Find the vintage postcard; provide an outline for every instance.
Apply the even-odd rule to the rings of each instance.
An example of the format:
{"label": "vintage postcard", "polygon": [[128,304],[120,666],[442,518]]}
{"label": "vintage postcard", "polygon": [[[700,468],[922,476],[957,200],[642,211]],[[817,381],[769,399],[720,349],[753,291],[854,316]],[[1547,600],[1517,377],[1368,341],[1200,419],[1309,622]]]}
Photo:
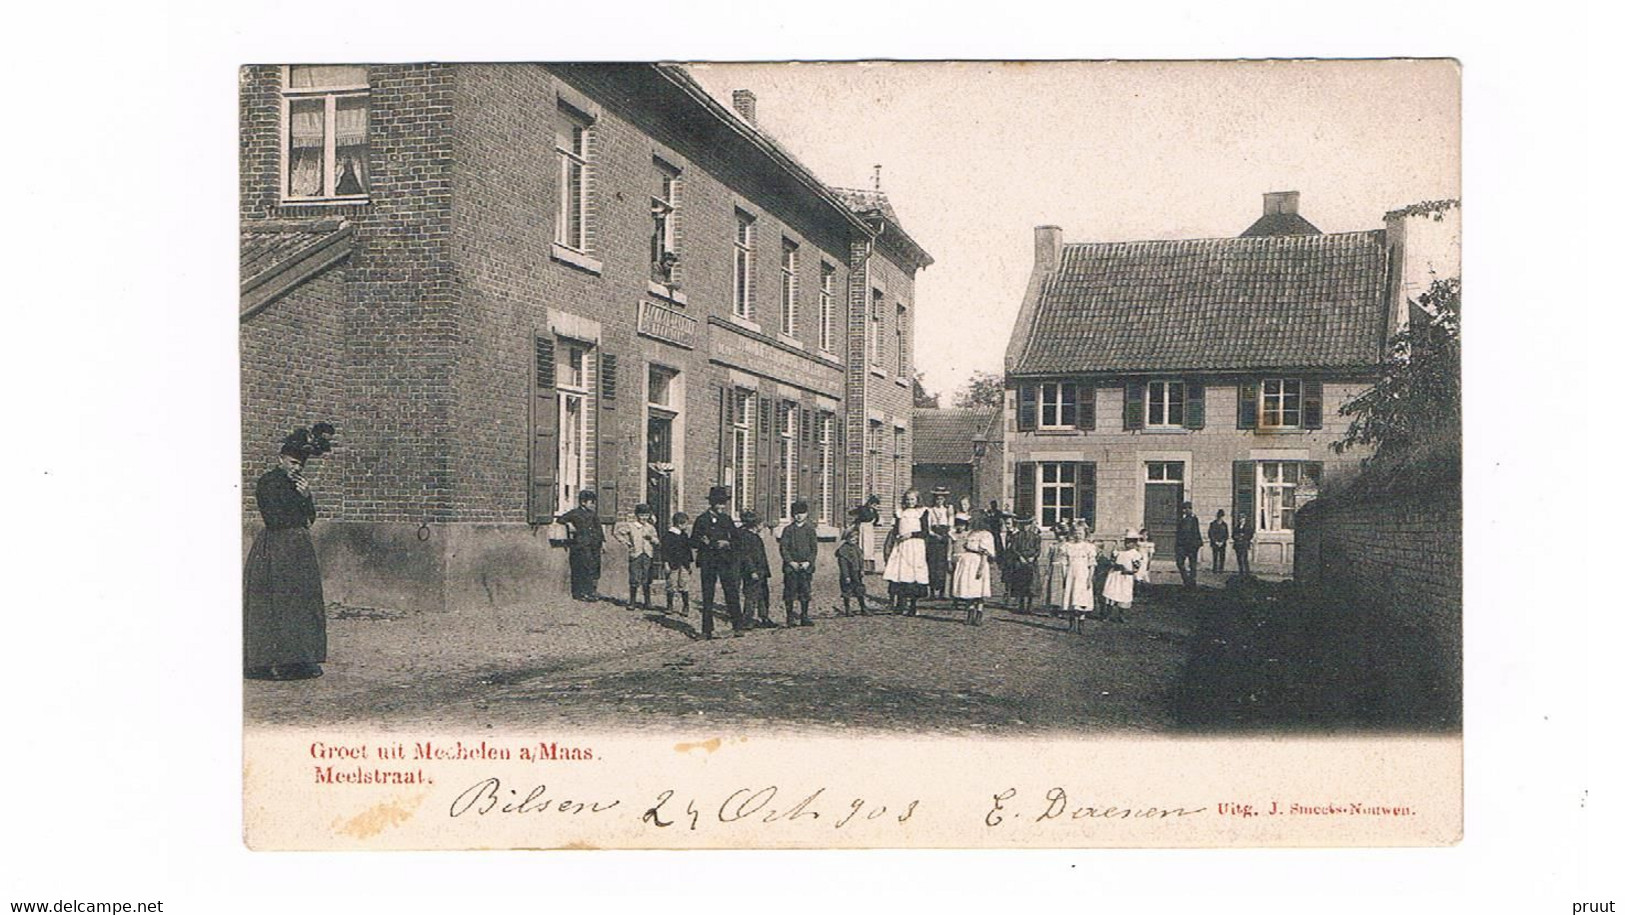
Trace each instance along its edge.
{"label": "vintage postcard", "polygon": [[245,842],[254,849],[1440,846],[1462,838],[1462,549],[1460,367],[1460,69],[1451,60],[1210,62],[264,63],[240,68],[240,274]]}

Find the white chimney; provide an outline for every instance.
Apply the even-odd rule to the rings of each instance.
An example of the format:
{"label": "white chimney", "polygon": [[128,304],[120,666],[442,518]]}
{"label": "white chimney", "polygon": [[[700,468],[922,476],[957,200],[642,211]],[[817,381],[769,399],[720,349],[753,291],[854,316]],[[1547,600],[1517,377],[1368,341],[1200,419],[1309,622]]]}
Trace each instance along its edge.
{"label": "white chimney", "polygon": [[1267,216],[1280,214],[1285,215],[1298,214],[1299,196],[1299,191],[1282,191],[1278,192],[1268,192],[1263,195],[1263,215]]}
{"label": "white chimney", "polygon": [[1059,264],[1063,235],[1061,227],[1052,225],[1035,226],[1035,272],[1048,272],[1054,270]]}

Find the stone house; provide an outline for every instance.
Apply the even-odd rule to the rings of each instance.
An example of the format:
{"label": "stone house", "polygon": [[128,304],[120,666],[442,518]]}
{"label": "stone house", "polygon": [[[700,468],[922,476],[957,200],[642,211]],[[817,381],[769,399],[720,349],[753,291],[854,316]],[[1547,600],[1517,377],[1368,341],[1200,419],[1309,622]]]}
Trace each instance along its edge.
{"label": "stone house", "polygon": [[1372,383],[1387,340],[1405,315],[1394,303],[1404,234],[1395,227],[1324,235],[1299,213],[1297,192],[1266,193],[1263,216],[1238,237],[1161,241],[1063,243],[1061,228],[1041,225],[1035,231],[1035,267],[1006,353],[1005,494],[1020,511],[1033,511],[1046,529],[1062,518],[1084,518],[1107,543],[1119,540],[1126,529],[1147,529],[1159,546],[1158,561],[1169,560],[1180,503],[1189,501],[1205,527],[1218,510],[1256,520],[1254,563],[1257,570],[1289,574],[1294,560],[1293,513],[1329,482],[1358,468],[1360,453],[1335,453],[1349,421],[1338,410]]}

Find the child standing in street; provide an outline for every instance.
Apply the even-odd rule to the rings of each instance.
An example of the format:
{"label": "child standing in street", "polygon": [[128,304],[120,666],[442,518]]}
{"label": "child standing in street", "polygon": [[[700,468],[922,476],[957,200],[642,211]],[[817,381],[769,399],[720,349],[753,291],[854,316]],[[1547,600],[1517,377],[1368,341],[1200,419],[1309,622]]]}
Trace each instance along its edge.
{"label": "child standing in street", "polygon": [[740,517],[742,528],[737,534],[741,561],[741,578],[743,606],[743,618],[747,627],[776,628],[777,624],[772,621],[768,612],[770,570],[765,550],[765,545],[759,533],[760,519],[754,511],[747,510],[742,512]]}
{"label": "child standing in street", "polygon": [[660,535],[654,524],[653,512],[647,504],[639,504],[634,508],[634,520],[616,523],[613,534],[628,549],[628,586],[629,590],[628,607],[636,610],[639,606],[637,598],[640,590],[643,594],[643,608],[653,610],[650,592],[652,584],[653,570],[660,544]]}
{"label": "child standing in street", "polygon": [[660,536],[660,557],[666,568],[666,611],[669,615],[673,609],[673,594],[681,596],[681,612],[684,617],[689,616],[689,594],[693,560],[693,550],[687,529],[689,518],[683,511],[673,514],[671,527]]}
{"label": "child standing in street", "polygon": [[846,529],[835,553],[839,575],[843,615],[852,616],[852,600],[856,600],[859,615],[867,615],[866,590],[864,579],[861,525],[855,524]]}
{"label": "child standing in street", "polygon": [[1107,620],[1121,623],[1126,622],[1126,614],[1133,604],[1135,575],[1141,570],[1144,558],[1138,549],[1139,532],[1132,530],[1125,531],[1123,547],[1115,553],[1105,584],[1103,596],[1106,604]]}
{"label": "child standing in street", "polygon": [[963,530],[969,523],[965,518],[960,542],[960,551],[956,561],[952,577],[952,595],[956,603],[966,601],[966,625],[981,625],[984,601],[991,596],[992,567],[995,549],[993,537],[985,522],[968,531]]}
{"label": "child standing in street", "polygon": [[1007,563],[1005,582],[1009,595],[1015,599],[1015,611],[1023,614],[1032,613],[1032,603],[1037,587],[1038,565],[1042,550],[1041,536],[1034,526],[1034,520],[1030,515],[1017,519],[1018,530],[1010,537],[1006,553]]}
{"label": "child standing in street", "polygon": [[799,625],[803,627],[813,626],[809,614],[813,575],[816,564],[818,545],[816,528],[809,520],[809,510],[806,502],[797,500],[791,507],[792,521],[778,537],[784,577],[784,600],[787,626],[796,626],[795,603],[800,605]]}

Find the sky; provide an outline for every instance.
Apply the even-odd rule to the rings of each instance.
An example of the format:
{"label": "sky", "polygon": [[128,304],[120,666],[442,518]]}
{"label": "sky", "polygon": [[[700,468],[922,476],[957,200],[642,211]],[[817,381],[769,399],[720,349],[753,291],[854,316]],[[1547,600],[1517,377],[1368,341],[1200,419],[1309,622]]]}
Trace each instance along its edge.
{"label": "sky", "polygon": [[1260,215],[1266,191],[1298,190],[1301,213],[1325,233],[1380,228],[1385,211],[1423,200],[1460,196],[1460,97],[1458,68],[1449,61],[1257,61],[1240,63],[1055,62],[692,64],[694,78],[725,103],[737,87],[756,93],[758,124],[829,185],[869,188],[875,167],[904,227],[936,260],[917,279],[915,363],[928,390],[950,394],[977,371],[1003,372],[1003,355],[1032,266],[1034,226],[1058,225],[1066,242],[1235,236]]}

